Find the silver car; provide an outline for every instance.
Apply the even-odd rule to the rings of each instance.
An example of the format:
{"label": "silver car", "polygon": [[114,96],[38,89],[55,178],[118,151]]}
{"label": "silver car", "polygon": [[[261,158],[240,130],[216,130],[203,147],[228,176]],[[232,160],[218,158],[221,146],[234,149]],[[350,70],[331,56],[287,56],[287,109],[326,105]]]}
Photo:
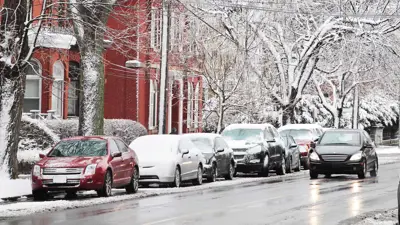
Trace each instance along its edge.
{"label": "silver car", "polygon": [[181,135],[146,135],[136,139],[128,146],[135,151],[138,157],[139,163],[140,178],[139,183],[143,186],[147,186],[153,183],[164,184],[174,187],[180,187],[182,181],[191,181],[196,185],[201,185],[202,183],[205,159],[201,152],[193,143],[189,138]]}

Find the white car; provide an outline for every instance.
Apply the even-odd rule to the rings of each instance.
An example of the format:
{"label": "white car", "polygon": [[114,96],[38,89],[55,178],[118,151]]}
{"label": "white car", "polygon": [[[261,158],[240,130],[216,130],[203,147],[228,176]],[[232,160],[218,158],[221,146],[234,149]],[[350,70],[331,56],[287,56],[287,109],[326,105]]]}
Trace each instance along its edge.
{"label": "white car", "polygon": [[139,163],[140,178],[139,183],[144,186],[147,186],[153,183],[166,184],[175,187],[180,187],[182,181],[193,181],[193,184],[198,185],[202,185],[203,174],[205,162],[205,158],[201,152],[193,143],[190,139],[182,135],[146,135],[136,139],[128,146],[135,151],[138,157]]}

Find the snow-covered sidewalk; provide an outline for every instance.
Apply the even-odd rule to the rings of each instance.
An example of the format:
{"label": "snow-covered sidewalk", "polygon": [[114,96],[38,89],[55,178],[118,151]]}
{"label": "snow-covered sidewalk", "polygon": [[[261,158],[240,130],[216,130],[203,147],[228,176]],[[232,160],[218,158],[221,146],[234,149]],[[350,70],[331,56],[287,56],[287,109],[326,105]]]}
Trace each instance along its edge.
{"label": "snow-covered sidewalk", "polygon": [[388,210],[377,212],[379,211],[377,211],[364,214],[351,219],[346,220],[340,223],[340,225],[397,225],[398,216],[397,209],[392,209]]}

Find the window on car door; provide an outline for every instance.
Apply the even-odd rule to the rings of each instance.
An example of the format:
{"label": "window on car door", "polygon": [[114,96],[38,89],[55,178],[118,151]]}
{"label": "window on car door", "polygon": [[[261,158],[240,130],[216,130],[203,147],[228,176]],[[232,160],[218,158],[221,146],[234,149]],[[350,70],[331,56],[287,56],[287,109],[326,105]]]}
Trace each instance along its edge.
{"label": "window on car door", "polygon": [[122,153],[128,152],[129,149],[128,148],[124,142],[118,139],[115,139],[115,141],[119,149]]}
{"label": "window on car door", "polygon": [[[113,173],[113,180],[115,184],[118,184],[122,182],[125,177],[123,173],[124,169],[124,164],[123,160],[121,156],[117,157],[113,157],[113,158],[110,163],[112,168]],[[109,139],[109,147],[111,156],[115,155],[116,153],[120,153],[120,151],[117,145],[113,139]]]}

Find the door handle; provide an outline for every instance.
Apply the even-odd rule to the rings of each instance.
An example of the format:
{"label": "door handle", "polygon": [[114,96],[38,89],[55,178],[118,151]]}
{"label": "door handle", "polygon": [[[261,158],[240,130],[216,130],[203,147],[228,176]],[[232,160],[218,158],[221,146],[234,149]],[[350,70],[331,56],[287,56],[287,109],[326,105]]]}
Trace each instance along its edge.
{"label": "door handle", "polygon": [[188,156],[189,160],[191,157],[192,156]]}

